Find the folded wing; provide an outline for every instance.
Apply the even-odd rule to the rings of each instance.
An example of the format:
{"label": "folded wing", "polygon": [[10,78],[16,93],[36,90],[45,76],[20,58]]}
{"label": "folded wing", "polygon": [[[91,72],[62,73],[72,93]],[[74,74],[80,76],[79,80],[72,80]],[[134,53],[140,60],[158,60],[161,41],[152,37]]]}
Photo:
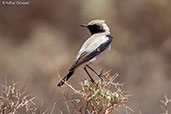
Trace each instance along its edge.
{"label": "folded wing", "polygon": [[[89,43],[89,42],[90,41],[84,42],[88,44],[83,44],[82,48],[83,48],[83,49],[81,49],[80,48],[81,54],[80,52],[78,56],[77,57],[77,58],[72,66],[70,70],[73,69],[74,69],[83,64],[87,62],[92,59],[98,55],[106,49],[108,48],[112,41],[112,37],[108,35],[106,35],[102,37],[99,37],[99,41],[102,40],[104,41],[102,42],[100,42],[97,48],[97,46],[96,46],[92,52],[92,49],[94,44],[93,43]],[[106,37],[107,40],[104,40],[101,38]],[[84,51],[84,47],[87,46],[85,49],[87,50],[85,50]],[[96,41],[95,43],[97,43]]]}

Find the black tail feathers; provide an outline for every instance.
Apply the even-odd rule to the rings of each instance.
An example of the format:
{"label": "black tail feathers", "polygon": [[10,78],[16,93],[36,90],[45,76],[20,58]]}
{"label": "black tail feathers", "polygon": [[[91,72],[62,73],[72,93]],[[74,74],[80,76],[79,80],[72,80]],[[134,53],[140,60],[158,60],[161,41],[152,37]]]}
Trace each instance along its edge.
{"label": "black tail feathers", "polygon": [[70,71],[69,69],[69,73],[56,85],[58,86],[62,86],[65,82],[66,81],[73,75],[74,71],[72,68]]}

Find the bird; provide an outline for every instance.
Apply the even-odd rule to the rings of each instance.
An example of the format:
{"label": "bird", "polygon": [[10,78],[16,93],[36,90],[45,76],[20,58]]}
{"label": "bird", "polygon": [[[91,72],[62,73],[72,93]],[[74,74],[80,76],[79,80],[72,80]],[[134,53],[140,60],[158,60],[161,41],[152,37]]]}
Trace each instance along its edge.
{"label": "bird", "polygon": [[92,68],[89,66],[92,64],[98,63],[106,54],[109,50],[110,50],[113,37],[111,35],[110,30],[108,26],[105,21],[106,20],[92,20],[87,24],[82,24],[79,26],[87,28],[90,32],[91,34],[89,38],[84,42],[79,51],[72,65],[69,70],[69,71],[65,77],[56,85],[58,86],[62,86],[74,73],[77,69],[78,68],[82,66],[82,67],[88,75],[92,82],[94,83],[94,79],[92,78],[87,70],[88,67],[91,70],[100,77],[101,74],[99,74]]}

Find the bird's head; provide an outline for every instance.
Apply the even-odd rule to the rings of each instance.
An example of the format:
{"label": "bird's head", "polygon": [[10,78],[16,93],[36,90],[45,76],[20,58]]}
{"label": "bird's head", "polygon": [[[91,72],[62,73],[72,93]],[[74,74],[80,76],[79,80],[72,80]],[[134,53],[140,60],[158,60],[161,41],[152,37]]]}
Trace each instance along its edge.
{"label": "bird's head", "polygon": [[110,30],[106,23],[105,24],[105,20],[94,20],[90,21],[88,24],[82,24],[79,26],[88,28],[92,35],[98,33],[103,33],[110,34]]}

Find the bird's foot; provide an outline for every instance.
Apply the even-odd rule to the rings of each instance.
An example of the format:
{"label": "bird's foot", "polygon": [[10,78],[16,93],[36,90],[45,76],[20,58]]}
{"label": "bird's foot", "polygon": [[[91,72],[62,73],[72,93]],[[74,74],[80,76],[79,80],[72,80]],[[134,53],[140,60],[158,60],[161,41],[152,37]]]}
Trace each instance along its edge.
{"label": "bird's foot", "polygon": [[99,75],[98,73],[98,77],[102,80],[100,81],[103,81],[102,77],[103,73],[103,68],[100,73]]}
{"label": "bird's foot", "polygon": [[91,81],[94,85],[95,81],[95,80],[91,78]]}

